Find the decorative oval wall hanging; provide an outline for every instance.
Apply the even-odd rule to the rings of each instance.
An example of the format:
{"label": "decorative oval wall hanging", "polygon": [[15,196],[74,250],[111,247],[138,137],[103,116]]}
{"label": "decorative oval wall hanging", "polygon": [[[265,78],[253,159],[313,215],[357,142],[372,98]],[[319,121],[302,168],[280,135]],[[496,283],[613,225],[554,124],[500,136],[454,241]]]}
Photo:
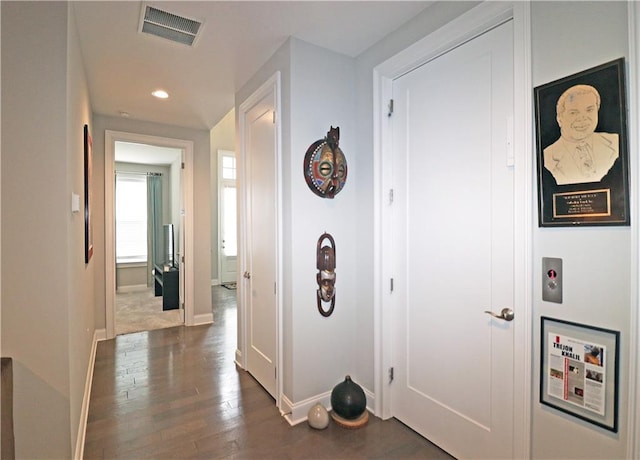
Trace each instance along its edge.
{"label": "decorative oval wall hanging", "polygon": [[325,138],[317,141],[310,145],[304,157],[304,174],[306,182],[309,188],[317,195],[324,198],[334,198],[342,189],[346,183],[347,175],[347,161],[342,151],[339,147],[339,141],[340,131],[339,126],[335,128],[331,126]]}
{"label": "decorative oval wall hanging", "polygon": [[[317,306],[318,310],[322,316],[327,317],[331,315],[335,306],[335,281],[336,277],[335,270],[336,265],[335,242],[332,236],[325,232],[320,237],[317,243],[317,266],[318,272],[316,277],[318,285],[317,296]],[[325,310],[323,303],[330,303],[328,310]],[[322,245],[325,239],[329,241],[330,245]]]}

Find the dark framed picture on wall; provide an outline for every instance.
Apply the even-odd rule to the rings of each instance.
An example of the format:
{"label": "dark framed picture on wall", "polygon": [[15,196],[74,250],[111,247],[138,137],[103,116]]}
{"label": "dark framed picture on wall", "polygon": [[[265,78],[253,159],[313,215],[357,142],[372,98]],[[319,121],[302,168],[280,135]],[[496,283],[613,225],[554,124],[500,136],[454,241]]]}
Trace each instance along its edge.
{"label": "dark framed picture on wall", "polygon": [[542,316],[541,320],[540,355],[540,402],[547,406],[613,432],[618,432],[618,390],[619,384],[620,332],[603,328]]}
{"label": "dark framed picture on wall", "polygon": [[537,152],[539,226],[546,227],[607,225],[630,226],[628,174],[628,151],[625,79],[625,60],[621,58],[581,72],[534,88]]}
{"label": "dark framed picture on wall", "polygon": [[92,221],[92,195],[91,190],[92,168],[92,139],[90,134],[88,125],[84,124],[84,129],[84,231],[85,253],[85,264],[88,264],[93,254]]}

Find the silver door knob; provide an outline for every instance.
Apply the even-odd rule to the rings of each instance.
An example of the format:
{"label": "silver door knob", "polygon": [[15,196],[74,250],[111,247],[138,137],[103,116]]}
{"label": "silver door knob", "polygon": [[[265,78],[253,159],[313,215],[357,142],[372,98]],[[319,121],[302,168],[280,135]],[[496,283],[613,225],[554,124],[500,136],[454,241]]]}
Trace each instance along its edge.
{"label": "silver door knob", "polygon": [[497,314],[491,311],[485,311],[484,313],[491,315],[493,317],[507,321],[512,321],[514,318],[514,314],[513,310],[507,307],[501,310],[500,314]]}

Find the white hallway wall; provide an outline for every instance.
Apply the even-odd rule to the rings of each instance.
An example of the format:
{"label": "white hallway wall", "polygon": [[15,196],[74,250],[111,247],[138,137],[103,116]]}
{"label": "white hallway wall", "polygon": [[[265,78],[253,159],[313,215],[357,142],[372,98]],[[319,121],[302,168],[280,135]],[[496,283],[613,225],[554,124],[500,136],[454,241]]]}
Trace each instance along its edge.
{"label": "white hallway wall", "polygon": [[210,131],[211,158],[210,169],[210,191],[211,213],[211,276],[212,282],[219,280],[218,267],[219,250],[218,245],[218,176],[217,151],[222,150],[235,151],[235,108],[229,111]]}
{"label": "white hallway wall", "polygon": [[[578,229],[566,228],[534,228],[534,280],[540,279],[542,257],[562,257],[565,284],[563,305],[541,301],[541,284],[534,281],[534,326],[533,399],[532,455],[536,458],[625,458],[629,431],[628,419],[629,401],[630,328],[633,305],[631,293],[639,281],[631,278],[632,257],[632,232],[637,232],[638,216],[631,215],[632,227],[619,227],[609,228],[595,227]],[[610,433],[542,406],[538,403],[539,359],[539,318],[543,315],[618,330],[621,336],[620,391],[619,412],[620,430],[618,434]],[[534,87],[621,57],[628,58],[628,6],[626,2],[532,2],[532,82]],[[631,176],[631,190],[638,184],[638,178]],[[594,34],[584,32],[598,30]]]}
{"label": "white hallway wall", "polygon": [[[284,308],[283,352],[284,380],[284,395],[294,404],[328,391],[349,373],[358,381],[358,375],[352,367],[353,362],[356,298],[355,274],[356,270],[355,179],[349,177],[345,188],[333,200],[319,198],[307,188],[302,171],[304,154],[311,143],[324,137],[331,126],[339,126],[341,130],[340,146],[346,154],[349,168],[353,168],[357,160],[355,152],[355,69],[353,60],[307,43],[291,38],[282,46],[262,69],[236,94],[236,107],[240,104],[277,70],[282,71],[282,153],[284,285],[282,289]],[[326,230],[336,239],[337,261],[337,301],[332,317],[324,318],[318,313],[316,303],[316,247],[318,238]],[[325,78],[332,74],[336,78]]]}
{"label": "white hallway wall", "polygon": [[95,322],[93,311],[95,258],[86,266],[84,262],[84,220],[81,213],[72,213],[70,203],[71,193],[83,194],[83,125],[92,124],[90,102],[73,15],[65,2],[37,3],[2,2],[2,252],[2,355],[14,358],[14,415],[16,458],[72,458],[75,446]]}

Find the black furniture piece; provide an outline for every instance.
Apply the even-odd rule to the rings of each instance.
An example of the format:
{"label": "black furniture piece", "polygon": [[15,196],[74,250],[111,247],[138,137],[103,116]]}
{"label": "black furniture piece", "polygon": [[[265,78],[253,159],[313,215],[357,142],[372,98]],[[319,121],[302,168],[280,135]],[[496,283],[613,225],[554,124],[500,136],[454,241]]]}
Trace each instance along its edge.
{"label": "black furniture piece", "polygon": [[6,357],[1,357],[0,362],[1,366],[0,371],[0,425],[1,441],[0,458],[4,460],[11,460],[15,459],[15,445],[14,428],[13,405],[13,377],[12,358]]}
{"label": "black furniture piece", "polygon": [[163,296],[163,310],[179,309],[179,269],[169,264],[154,264],[154,276],[155,296]]}

